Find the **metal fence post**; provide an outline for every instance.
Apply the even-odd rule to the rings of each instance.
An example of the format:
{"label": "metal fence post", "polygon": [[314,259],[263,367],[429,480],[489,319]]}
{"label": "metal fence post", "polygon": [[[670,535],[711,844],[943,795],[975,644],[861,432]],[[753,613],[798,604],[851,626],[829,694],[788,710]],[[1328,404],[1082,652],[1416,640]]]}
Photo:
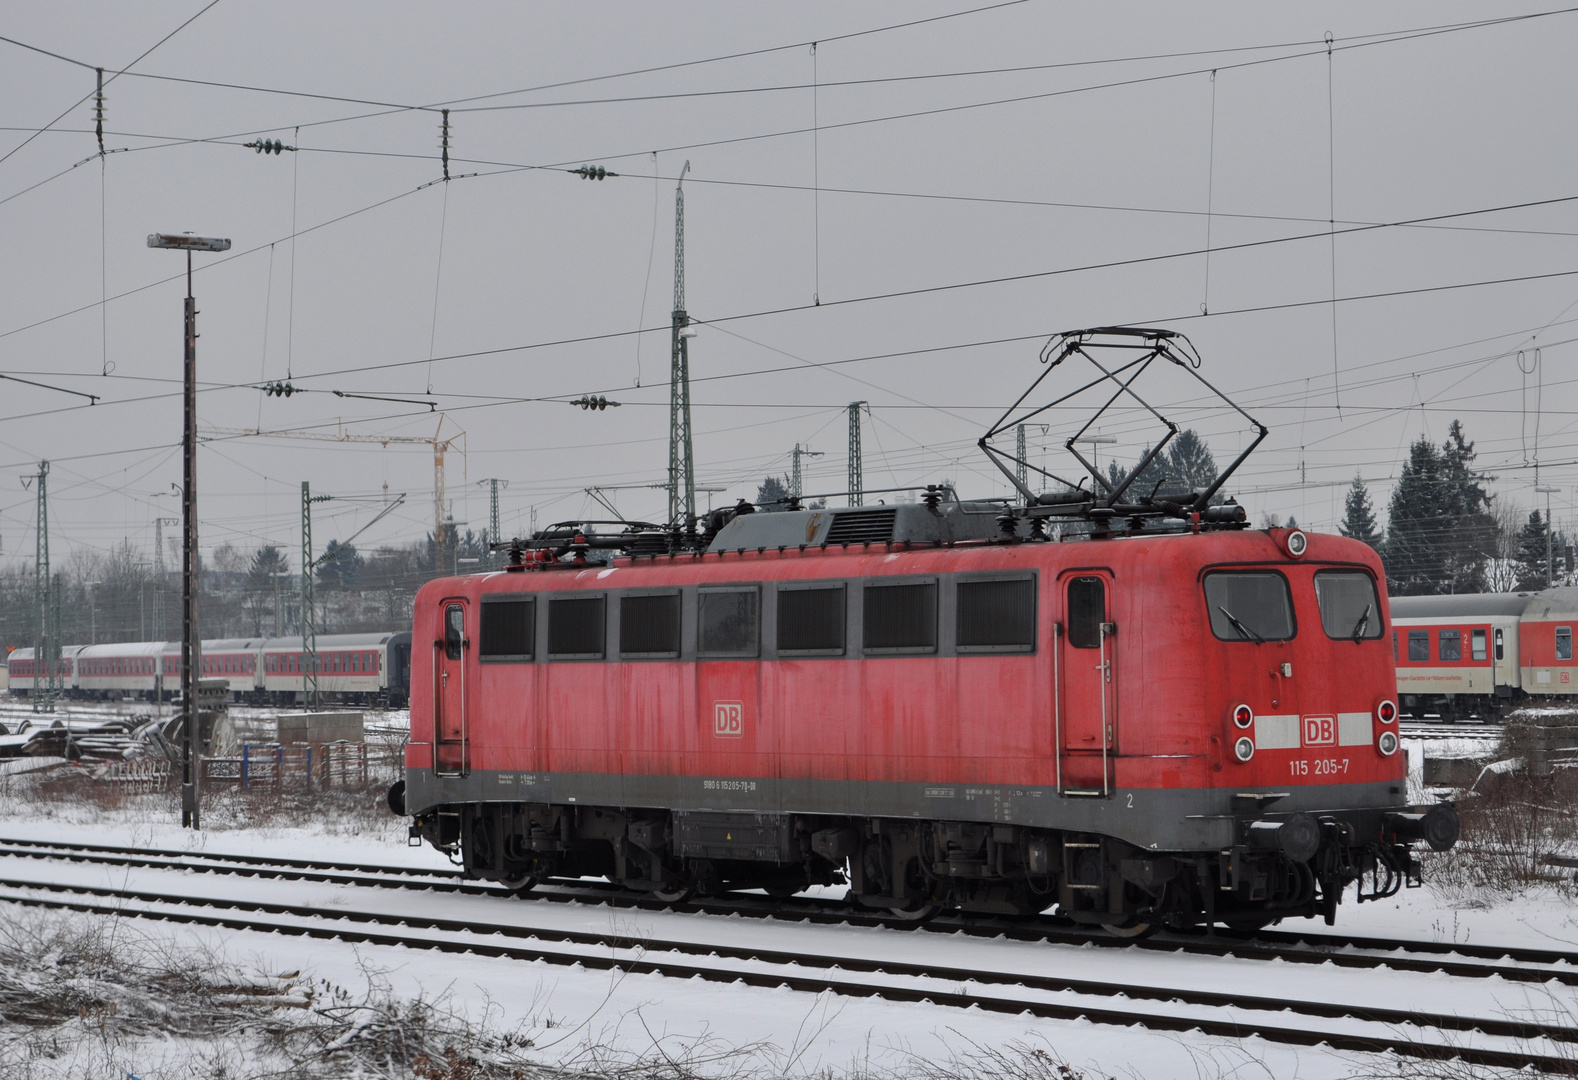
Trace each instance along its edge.
{"label": "metal fence post", "polygon": [[248,773],[249,767],[249,756],[250,744],[243,744],[242,749],[240,775],[240,785],[243,790],[247,790],[249,779]]}

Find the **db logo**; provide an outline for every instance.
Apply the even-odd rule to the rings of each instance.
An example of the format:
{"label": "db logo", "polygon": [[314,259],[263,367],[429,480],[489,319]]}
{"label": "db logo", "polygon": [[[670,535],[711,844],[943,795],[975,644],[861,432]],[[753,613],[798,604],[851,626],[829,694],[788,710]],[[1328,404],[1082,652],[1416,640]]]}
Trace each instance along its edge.
{"label": "db logo", "polygon": [[1564,670],[1560,675],[1560,682],[1567,685],[1570,681],[1570,673]]}
{"label": "db logo", "polygon": [[743,734],[743,703],[736,701],[714,701],[714,736],[720,738],[741,738]]}
{"label": "db logo", "polygon": [[1303,716],[1302,721],[1303,745],[1307,747],[1332,745],[1336,744],[1336,717],[1328,714],[1323,716]]}

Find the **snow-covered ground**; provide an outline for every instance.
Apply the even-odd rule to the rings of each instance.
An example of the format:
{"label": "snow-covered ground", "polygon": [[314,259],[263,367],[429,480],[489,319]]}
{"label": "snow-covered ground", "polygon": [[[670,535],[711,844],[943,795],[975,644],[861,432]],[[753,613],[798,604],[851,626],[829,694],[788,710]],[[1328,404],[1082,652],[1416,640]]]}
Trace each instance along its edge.
{"label": "snow-covered ground", "polygon": [[[1398,1074],[1395,1062],[1378,1056],[1076,1022],[1007,1016],[971,1010],[637,975],[409,948],[342,944],[260,932],[186,928],[139,920],[123,931],[158,940],[161,948],[222,956],[259,976],[302,970],[358,995],[378,986],[405,1000],[442,1000],[472,1023],[528,1036],[533,1061],[585,1063],[591,1057],[710,1060],[721,1073],[743,1066],[750,1075],[918,1074],[921,1062],[953,1061],[964,1072],[975,1047],[1039,1049],[1092,1076],[1182,1077],[1256,1075],[1315,1078]],[[517,919],[545,927],[561,923],[619,934],[784,947],[775,935],[798,933],[805,949],[826,949],[840,937],[850,952],[958,965],[1176,986],[1402,1005],[1428,1002],[1435,1008],[1525,1016],[1570,1008],[1565,992],[1486,979],[1470,990],[1477,1000],[1440,1000],[1436,977],[1299,965],[1257,964],[1251,976],[1221,958],[1040,946],[842,927],[787,927],[746,920],[479,897],[379,891],[378,902],[418,914]],[[184,832],[167,813],[106,809],[80,804],[0,799],[0,836],[440,868],[448,862],[432,849],[407,847],[400,819],[358,813],[353,820]],[[1425,888],[1374,904],[1343,906],[1336,931],[1404,939],[1578,950],[1578,907],[1557,891],[1502,898],[1465,898]],[[180,1053],[162,1041],[124,1046],[125,1068],[143,1078],[179,1075]],[[344,887],[258,882],[259,900],[278,888],[332,912]],[[191,874],[191,895],[236,888],[234,882]],[[73,1075],[62,1058],[59,1072],[39,1071],[40,1077]],[[101,869],[83,867],[84,881],[104,877]],[[132,887],[137,875],[116,871]]]}
{"label": "snow-covered ground", "polygon": [[[169,956],[216,957],[257,979],[284,974],[342,988],[355,1000],[382,993],[402,1002],[437,1002],[477,1030],[520,1035],[514,1050],[538,1065],[625,1067],[644,1061],[669,1074],[887,1076],[988,1075],[1025,1067],[1024,1075],[1055,1077],[1059,1060],[1086,1076],[1307,1078],[1471,1074],[1421,1071],[1383,1056],[1071,1021],[647,975],[624,975],[588,968],[280,935],[123,919],[115,933]],[[1441,976],[1260,962],[1246,978],[1244,963],[1165,953],[1051,946],[841,927],[788,927],[750,920],[480,897],[379,891],[378,902],[422,914],[501,919],[642,936],[783,948],[786,940],[812,948],[960,966],[1243,992],[1489,1013],[1571,1017],[1571,989],[1488,980],[1444,1000]],[[181,830],[172,798],[144,796],[98,802],[39,796],[31,780],[0,777],[0,836],[445,869],[447,859],[429,847],[407,847],[404,821],[377,809],[376,792],[356,800],[353,812],[316,817],[284,812],[255,817],[234,793],[215,792],[202,833]],[[1381,902],[1342,906],[1334,932],[1396,939],[1578,951],[1578,906],[1571,890],[1549,887],[1512,895],[1471,894],[1429,886]],[[179,1040],[145,1037],[118,1042],[112,1055],[72,1051],[27,1065],[37,1080],[111,1075],[109,1065],[147,1080],[203,1075],[215,1052]],[[345,887],[257,882],[258,897],[277,887],[333,912]],[[0,902],[0,923],[31,926],[40,918],[91,922],[94,915],[48,916]],[[189,876],[191,894],[235,888],[235,880]],[[369,714],[369,724],[400,727],[401,714]],[[1293,920],[1282,928],[1320,933],[1318,921]],[[1410,770],[1417,783],[1420,749],[1410,741]],[[12,1035],[0,1021],[0,1048]],[[105,872],[83,867],[85,882]],[[238,1061],[231,1076],[249,1075]]]}

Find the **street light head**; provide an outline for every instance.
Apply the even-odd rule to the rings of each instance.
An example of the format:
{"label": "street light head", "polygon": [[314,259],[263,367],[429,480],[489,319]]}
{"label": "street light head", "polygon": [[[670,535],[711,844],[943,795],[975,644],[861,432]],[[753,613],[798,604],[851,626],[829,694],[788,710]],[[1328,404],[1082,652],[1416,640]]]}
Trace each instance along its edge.
{"label": "street light head", "polygon": [[164,234],[157,233],[147,235],[147,245],[152,248],[222,252],[230,249],[231,241],[227,238],[206,237],[189,234]]}

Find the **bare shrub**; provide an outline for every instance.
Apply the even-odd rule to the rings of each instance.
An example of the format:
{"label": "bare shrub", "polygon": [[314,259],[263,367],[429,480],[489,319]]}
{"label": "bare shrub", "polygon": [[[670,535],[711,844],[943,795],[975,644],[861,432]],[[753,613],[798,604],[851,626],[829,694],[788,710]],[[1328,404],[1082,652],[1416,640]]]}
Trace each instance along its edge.
{"label": "bare shrub", "polygon": [[220,956],[195,947],[177,948],[118,919],[69,917],[13,909],[14,915],[0,922],[0,1074],[20,1080],[61,1080],[148,1072],[148,1062],[180,1046],[180,1060],[167,1062],[162,1074],[261,1080],[277,1077],[423,1076],[453,1080],[485,1080],[523,1076],[531,1040],[519,1031],[500,1032],[471,1022],[446,998],[401,998],[374,972],[367,972],[367,986],[359,992],[297,972],[250,972]]}
{"label": "bare shrub", "polygon": [[1547,775],[1532,775],[1527,765],[1535,756],[1526,727],[1511,722],[1497,754],[1503,762],[1522,764],[1504,771],[1487,771],[1455,802],[1462,823],[1461,841],[1447,853],[1426,854],[1429,876],[1450,886],[1504,894],[1551,883],[1572,888],[1572,872],[1560,873],[1544,862],[1548,854],[1578,851],[1578,769],[1556,768]]}

